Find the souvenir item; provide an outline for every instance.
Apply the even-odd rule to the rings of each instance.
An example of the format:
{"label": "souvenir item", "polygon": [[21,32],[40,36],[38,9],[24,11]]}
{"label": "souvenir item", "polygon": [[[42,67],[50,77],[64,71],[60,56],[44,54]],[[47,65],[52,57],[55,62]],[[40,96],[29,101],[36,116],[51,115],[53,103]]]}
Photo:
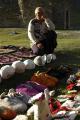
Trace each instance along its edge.
{"label": "souvenir item", "polygon": [[23,62],[25,64],[25,68],[28,69],[34,69],[35,68],[35,64],[34,63],[31,59],[28,59]]}
{"label": "souvenir item", "polygon": [[47,87],[53,87],[57,84],[58,80],[57,78],[49,75],[44,72],[41,73],[37,72],[36,74],[35,72],[31,79],[31,81],[33,81],[43,85]]}
{"label": "souvenir item", "polygon": [[8,65],[4,65],[6,66],[1,67],[0,72],[0,74],[3,79],[7,79],[14,75],[15,71],[15,70],[12,66]]}
{"label": "souvenir item", "polygon": [[38,56],[34,58],[34,61],[35,65],[40,66],[44,66],[45,65],[44,58],[45,57],[39,56]]}
{"label": "souvenir item", "polygon": [[51,54],[49,54],[45,57],[47,57],[47,63],[50,63],[52,61],[53,57],[53,55]]}
{"label": "souvenir item", "polygon": [[12,64],[12,66],[15,70],[16,73],[21,73],[25,72],[25,64],[23,62],[19,61],[14,61]]}

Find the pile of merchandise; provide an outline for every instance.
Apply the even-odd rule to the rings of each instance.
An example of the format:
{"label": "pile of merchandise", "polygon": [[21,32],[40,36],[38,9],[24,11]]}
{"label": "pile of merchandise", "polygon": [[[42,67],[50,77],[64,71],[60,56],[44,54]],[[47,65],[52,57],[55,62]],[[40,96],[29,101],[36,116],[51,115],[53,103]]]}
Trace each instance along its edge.
{"label": "pile of merchandise", "polygon": [[[62,66],[61,64],[61,66],[49,69],[48,71],[44,72],[40,72],[34,73],[31,77],[30,81],[26,81],[25,83],[20,84],[14,89],[12,88],[7,91],[4,91],[0,96],[0,116],[1,120],[32,120],[30,119],[35,120],[35,119],[40,120],[76,120],[77,115],[79,117],[80,109],[80,73],[79,69],[73,74],[71,74],[72,70],[70,67],[71,66]],[[59,83],[60,85],[62,81],[60,80],[64,80],[65,77],[65,85],[64,92],[60,92],[58,91]]]}

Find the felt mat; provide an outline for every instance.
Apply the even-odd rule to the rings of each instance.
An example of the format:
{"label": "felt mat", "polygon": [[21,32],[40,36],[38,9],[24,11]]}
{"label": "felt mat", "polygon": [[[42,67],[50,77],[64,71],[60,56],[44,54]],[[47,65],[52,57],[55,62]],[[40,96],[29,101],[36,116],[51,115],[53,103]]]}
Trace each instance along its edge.
{"label": "felt mat", "polygon": [[0,65],[10,64],[15,61],[18,60],[23,60],[28,58],[32,58],[36,56],[32,53],[32,52],[30,48],[22,47],[14,46],[11,45],[7,46],[1,46],[0,49]]}

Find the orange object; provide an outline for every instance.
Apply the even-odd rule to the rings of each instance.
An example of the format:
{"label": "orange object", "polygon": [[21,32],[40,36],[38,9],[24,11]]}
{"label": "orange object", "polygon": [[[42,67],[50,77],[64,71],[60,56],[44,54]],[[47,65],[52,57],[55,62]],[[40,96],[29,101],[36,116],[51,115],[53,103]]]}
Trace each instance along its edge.
{"label": "orange object", "polygon": [[57,84],[58,80],[57,78],[49,75],[44,72],[40,73],[37,72],[36,74],[35,72],[31,79],[33,81],[48,87],[53,87]]}
{"label": "orange object", "polygon": [[0,117],[3,119],[10,120],[16,117],[17,113],[14,111],[8,108],[4,107],[0,107]]}

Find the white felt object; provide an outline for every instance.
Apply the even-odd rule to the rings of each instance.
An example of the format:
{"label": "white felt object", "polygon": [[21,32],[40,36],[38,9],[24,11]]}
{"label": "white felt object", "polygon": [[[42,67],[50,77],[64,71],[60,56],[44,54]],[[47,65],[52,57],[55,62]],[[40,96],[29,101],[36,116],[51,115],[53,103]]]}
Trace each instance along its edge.
{"label": "white felt object", "polygon": [[33,61],[29,59],[25,60],[23,63],[25,64],[25,68],[28,69],[34,69],[35,67],[35,65]]}
{"label": "white felt object", "polygon": [[44,66],[45,65],[44,58],[45,57],[39,56],[38,56],[34,58],[34,61],[35,65],[40,66]]}
{"label": "white felt object", "polygon": [[37,104],[34,104],[27,112],[27,116],[30,116],[34,114],[34,120],[40,120],[39,112],[39,108]]}
{"label": "white felt object", "polygon": [[65,120],[75,120],[76,117],[78,113],[77,111],[70,111],[70,113],[69,111],[67,115],[70,117]]}
{"label": "white felt object", "polygon": [[47,63],[50,63],[51,62],[53,58],[53,54],[49,54],[45,57],[47,57]]}
{"label": "white felt object", "polygon": [[28,120],[27,116],[25,115],[18,115],[12,120]]}
{"label": "white felt object", "polygon": [[[53,118],[57,117],[61,117],[65,116],[66,112],[67,111],[63,110],[58,112],[54,115],[53,114]],[[58,120],[57,118],[56,120]],[[61,118],[60,120],[62,120]]]}
{"label": "white felt object", "polygon": [[14,61],[12,64],[12,66],[15,70],[16,73],[21,73],[25,72],[25,66],[23,62],[19,61]]}
{"label": "white felt object", "polygon": [[1,67],[0,72],[0,74],[3,79],[7,79],[14,75],[15,71],[15,70],[12,66],[8,65],[4,65],[6,66]]}
{"label": "white felt object", "polygon": [[[36,95],[35,99],[36,100],[32,107],[27,111],[27,116],[31,116],[32,114],[34,114],[34,120],[47,120],[47,115],[50,115],[50,110],[48,105],[48,102],[47,102],[48,101],[48,97],[49,95],[47,90],[44,91],[44,99],[41,99],[41,95],[43,95],[43,93],[40,93]],[[37,96],[39,96],[40,99],[39,100]],[[37,99],[37,100],[36,99]]]}
{"label": "white felt object", "polygon": [[[62,118],[57,118],[54,120],[75,120],[76,117],[78,113],[77,111],[67,111],[69,112],[64,111],[60,111],[53,117],[64,117]],[[66,118],[66,116],[67,116],[67,117]]]}
{"label": "white felt object", "polygon": [[[67,107],[72,108],[75,103],[75,101],[69,100],[68,100],[61,105],[63,108],[63,106]],[[55,117],[67,116],[66,115],[66,110],[62,111],[60,111],[56,113]],[[58,120],[68,120],[69,119],[70,115],[69,114],[71,113],[68,113],[69,118],[68,116],[68,118],[64,118],[66,117],[59,119],[55,119]],[[69,120],[73,120],[75,119],[71,119]]]}
{"label": "white felt object", "polygon": [[70,98],[66,96],[68,95],[59,95],[58,97],[57,95],[57,100],[61,101],[59,102],[64,102],[68,100]]}
{"label": "white felt object", "polygon": [[63,106],[72,108],[75,103],[75,101],[69,100],[68,100],[61,105],[63,108]]}
{"label": "white felt object", "polygon": [[45,53],[42,57],[43,64],[45,65],[47,58],[46,54]]}
{"label": "white felt object", "polygon": [[41,101],[38,101],[34,104],[33,105],[27,112],[27,116],[29,116],[33,114],[34,112],[34,120],[46,120],[47,118],[48,113],[49,115],[49,111],[47,107],[46,108],[45,100]]}

